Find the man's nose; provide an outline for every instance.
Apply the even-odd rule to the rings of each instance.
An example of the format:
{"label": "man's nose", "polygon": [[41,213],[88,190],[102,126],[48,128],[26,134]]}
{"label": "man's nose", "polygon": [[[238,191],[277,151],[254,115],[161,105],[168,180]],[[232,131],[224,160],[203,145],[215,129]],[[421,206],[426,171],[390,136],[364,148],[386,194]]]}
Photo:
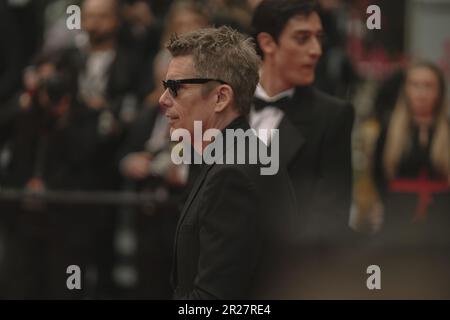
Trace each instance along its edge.
{"label": "man's nose", "polygon": [[309,50],[310,55],[315,57],[318,58],[322,55],[322,45],[320,40],[316,37],[312,37],[312,40],[310,45]]}
{"label": "man's nose", "polygon": [[165,89],[161,96],[160,95],[159,102],[160,106],[164,109],[166,109],[170,107],[171,105],[171,99],[170,95],[168,91],[168,89]]}

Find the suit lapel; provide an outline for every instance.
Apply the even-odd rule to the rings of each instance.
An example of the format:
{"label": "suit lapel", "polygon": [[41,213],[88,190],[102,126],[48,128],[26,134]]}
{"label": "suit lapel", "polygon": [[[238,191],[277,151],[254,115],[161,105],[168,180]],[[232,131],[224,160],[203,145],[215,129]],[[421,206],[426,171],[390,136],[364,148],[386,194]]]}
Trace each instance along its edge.
{"label": "suit lapel", "polygon": [[172,270],[171,275],[172,284],[176,285],[177,281],[176,259],[177,257],[177,247],[179,230],[191,204],[198,192],[205,179],[207,174],[214,165],[204,165],[194,183],[192,189],[190,193],[181,212],[180,217],[178,221],[175,233],[175,240],[173,250],[172,262],[173,262]]}
{"label": "suit lapel", "polygon": [[281,121],[279,126],[280,138],[280,162],[282,166],[287,167],[293,159],[305,142],[305,138],[292,122],[286,114]]}
{"label": "suit lapel", "polygon": [[213,166],[214,165],[203,165],[203,167],[200,172],[194,183],[191,191],[185,203],[181,212],[177,227],[177,232],[179,227],[184,219],[187,212],[193,200],[197,194],[200,188],[200,187],[205,179],[207,174],[209,171]]}
{"label": "suit lapel", "polygon": [[314,98],[315,92],[313,87],[307,86],[309,87],[297,87],[284,116],[279,125],[280,133],[280,160],[283,165],[288,166],[299,151],[307,141],[308,137],[308,133],[311,129],[314,107]]}

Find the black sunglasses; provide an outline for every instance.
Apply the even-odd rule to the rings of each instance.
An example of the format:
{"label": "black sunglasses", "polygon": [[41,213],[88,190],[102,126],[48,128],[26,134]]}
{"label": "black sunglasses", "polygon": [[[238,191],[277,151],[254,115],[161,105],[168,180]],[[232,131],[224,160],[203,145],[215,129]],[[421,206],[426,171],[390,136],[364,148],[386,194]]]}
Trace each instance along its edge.
{"label": "black sunglasses", "polygon": [[198,78],[192,78],[190,79],[170,80],[162,81],[164,88],[165,89],[169,89],[170,94],[175,98],[176,97],[181,84],[203,84],[209,82],[214,81],[218,82],[222,84],[227,84],[226,82],[218,79]]}

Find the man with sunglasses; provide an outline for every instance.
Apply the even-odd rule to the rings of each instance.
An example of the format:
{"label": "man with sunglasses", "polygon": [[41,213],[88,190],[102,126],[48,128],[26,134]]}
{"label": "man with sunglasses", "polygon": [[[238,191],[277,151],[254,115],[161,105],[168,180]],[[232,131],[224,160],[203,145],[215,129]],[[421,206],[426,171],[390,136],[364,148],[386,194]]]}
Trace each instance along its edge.
{"label": "man with sunglasses", "polygon": [[[235,299],[252,298],[266,293],[264,280],[270,278],[278,267],[267,262],[278,261],[271,253],[279,252],[277,245],[284,243],[280,236],[288,231],[284,225],[292,225],[289,220],[296,211],[293,193],[286,174],[282,169],[276,175],[260,175],[261,164],[229,164],[219,162],[211,164],[202,164],[180,216],[175,237],[172,281],[175,286],[175,299]],[[167,47],[173,57],[164,82],[165,90],[160,99],[160,104],[169,120],[171,131],[186,128],[194,138],[194,121],[201,121],[203,133],[208,129],[229,130],[250,130],[249,124],[246,120],[258,78],[259,59],[251,39],[227,27],[200,30],[172,38]],[[209,143],[203,142],[202,146],[194,151],[201,154]],[[249,159],[250,148],[245,147],[245,159]],[[224,149],[222,153],[224,158],[229,149]]]}
{"label": "man with sunglasses", "polygon": [[[351,136],[354,114],[350,104],[321,92],[313,87],[316,66],[322,54],[322,43],[324,36],[318,4],[311,0],[263,0],[256,9],[252,21],[253,29],[263,60],[250,118],[250,124],[255,130],[279,128],[280,165],[286,167],[294,187],[300,215],[300,223],[297,228],[300,238],[298,254],[297,282],[314,281],[313,285],[302,286],[296,297],[311,297],[308,287],[314,290],[320,286],[320,280],[334,278],[337,267],[324,258],[330,252],[330,257],[338,253],[336,249],[347,245],[354,236],[349,226],[349,218],[352,189],[351,156]],[[329,291],[325,291],[318,297],[326,297]],[[331,283],[329,282],[322,287],[329,288]]]}

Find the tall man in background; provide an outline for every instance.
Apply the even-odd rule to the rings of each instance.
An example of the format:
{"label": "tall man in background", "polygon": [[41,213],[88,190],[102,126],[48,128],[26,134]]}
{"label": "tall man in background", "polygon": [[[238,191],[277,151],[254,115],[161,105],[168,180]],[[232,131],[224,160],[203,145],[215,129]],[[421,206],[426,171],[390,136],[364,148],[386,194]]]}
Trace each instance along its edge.
{"label": "tall man in background", "polygon": [[[351,153],[351,135],[354,113],[350,104],[321,92],[312,86],[315,78],[315,68],[322,54],[322,42],[324,35],[317,2],[308,0],[264,0],[255,10],[252,23],[256,39],[263,58],[259,84],[256,89],[253,107],[250,116],[250,125],[256,129],[267,129],[278,128],[280,132],[280,163],[286,167],[295,190],[301,221],[298,226],[298,240],[301,250],[296,250],[304,257],[299,260],[301,268],[305,268],[305,261],[312,261],[325,252],[332,251],[351,237],[351,231],[348,225],[352,190]],[[315,274],[309,279],[318,280],[321,276],[317,267],[333,269],[332,265],[327,267],[327,263],[319,262],[310,269]],[[301,273],[297,267],[296,274]]]}

